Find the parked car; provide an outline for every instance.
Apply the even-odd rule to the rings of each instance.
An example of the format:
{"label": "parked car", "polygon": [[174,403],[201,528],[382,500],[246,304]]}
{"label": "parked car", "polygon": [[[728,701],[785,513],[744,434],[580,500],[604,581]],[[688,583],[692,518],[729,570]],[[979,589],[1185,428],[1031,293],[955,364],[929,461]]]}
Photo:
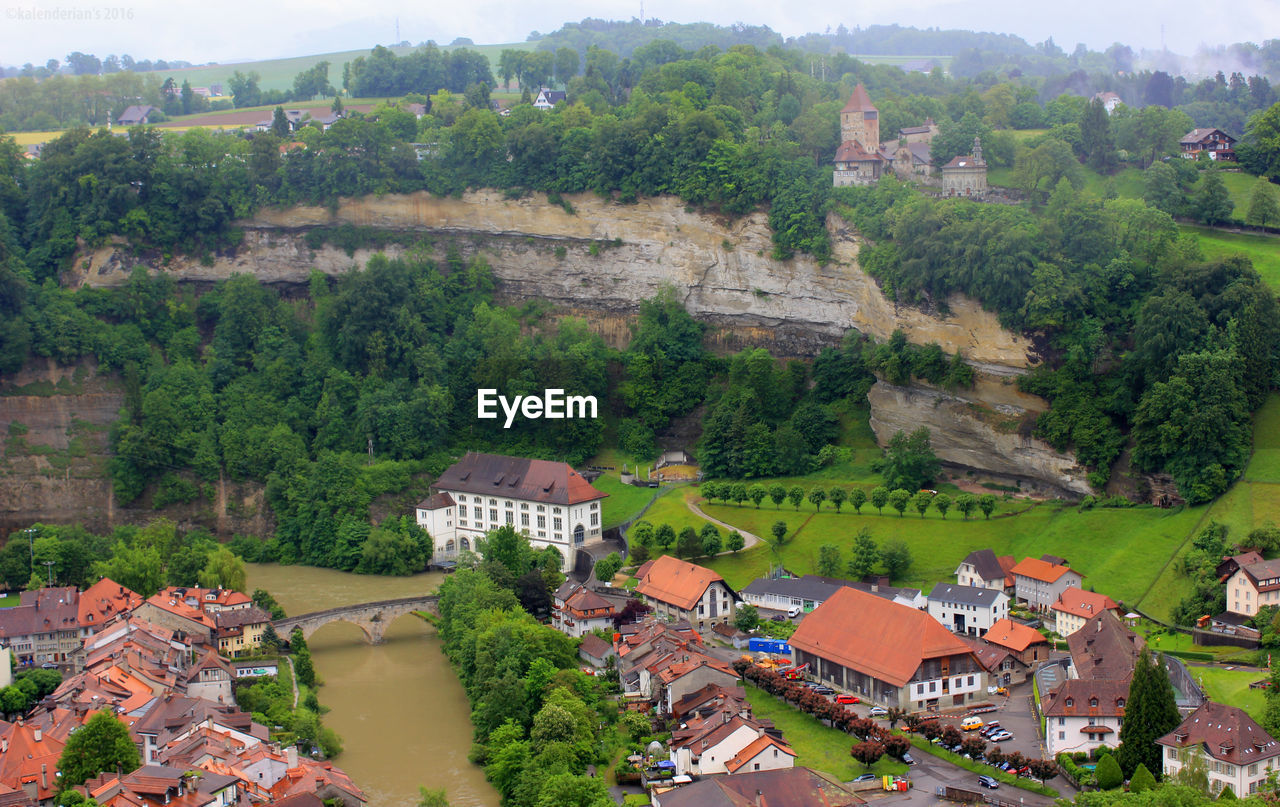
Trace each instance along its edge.
{"label": "parked car", "polygon": [[915,765],[916,761],[909,753],[905,753],[902,758],[903,762],[908,765]]}
{"label": "parked car", "polygon": [[854,695],[846,693],[841,693],[836,696],[835,701],[841,704],[856,704],[860,703],[860,699]]}
{"label": "parked car", "polygon": [[857,777],[852,781],[855,783],[865,782],[877,780],[880,778],[877,774],[867,773]]}
{"label": "parked car", "polygon": [[799,616],[802,612],[801,606],[792,606],[787,612],[787,617],[793,619]]}
{"label": "parked car", "polygon": [[987,723],[979,732],[980,735],[986,737],[1003,730],[999,721],[998,720],[994,720]]}
{"label": "parked car", "polygon": [[771,621],[779,622],[783,622],[787,621],[786,615],[782,614],[776,614],[770,617]]}
{"label": "parked car", "polygon": [[975,716],[971,716],[964,719],[960,724],[960,728],[965,731],[973,731],[979,729],[983,726],[983,721],[979,718]]}
{"label": "parked car", "polygon": [[988,739],[997,743],[1013,739],[1013,735],[1007,731],[1001,731],[989,737]]}
{"label": "parked car", "polygon": [[888,715],[888,711],[885,707],[876,706],[869,709],[869,715],[872,717],[883,717]]}
{"label": "parked car", "polygon": [[980,775],[978,778],[978,782],[981,787],[992,789],[999,789],[999,782],[990,776]]}
{"label": "parked car", "polygon": [[832,687],[820,684],[812,688],[815,693],[822,695],[834,695],[835,691]]}

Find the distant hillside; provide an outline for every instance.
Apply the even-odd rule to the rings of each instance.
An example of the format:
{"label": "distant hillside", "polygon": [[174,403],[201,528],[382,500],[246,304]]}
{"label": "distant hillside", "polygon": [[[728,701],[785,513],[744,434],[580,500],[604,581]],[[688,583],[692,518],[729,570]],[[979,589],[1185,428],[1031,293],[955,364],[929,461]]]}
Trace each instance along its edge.
{"label": "distant hillside", "polygon": [[[367,56],[372,48],[295,57],[196,67],[165,72],[165,76],[172,76],[179,85],[184,79],[196,87],[222,83],[224,94],[229,93],[227,86],[228,78],[237,70],[243,73],[256,72],[262,77],[258,85],[263,91],[291,89],[295,75],[322,61],[330,62],[329,80],[337,87],[342,86],[342,65],[362,56]],[[536,42],[504,44],[456,46],[482,53],[488,57],[496,74],[499,53],[505,49],[517,49],[532,50]],[[400,57],[417,49],[420,45],[388,47]],[[455,46],[440,46],[443,51],[454,50]]]}

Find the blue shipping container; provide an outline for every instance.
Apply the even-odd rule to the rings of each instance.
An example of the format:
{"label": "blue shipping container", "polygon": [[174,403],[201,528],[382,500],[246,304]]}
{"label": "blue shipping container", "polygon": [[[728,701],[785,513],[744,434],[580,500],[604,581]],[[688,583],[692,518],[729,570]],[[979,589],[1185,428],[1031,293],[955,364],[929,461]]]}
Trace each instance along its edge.
{"label": "blue shipping container", "polygon": [[790,655],[791,649],[788,643],[784,641],[760,638],[751,638],[749,641],[749,650],[753,652],[763,652]]}

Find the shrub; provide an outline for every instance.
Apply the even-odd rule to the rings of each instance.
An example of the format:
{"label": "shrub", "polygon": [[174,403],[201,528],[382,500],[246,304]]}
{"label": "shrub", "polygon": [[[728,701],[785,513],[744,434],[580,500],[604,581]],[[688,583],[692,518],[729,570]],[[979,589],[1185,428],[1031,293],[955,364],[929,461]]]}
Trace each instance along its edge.
{"label": "shrub", "polygon": [[1103,790],[1110,790],[1121,786],[1124,780],[1120,767],[1113,754],[1107,754],[1099,761],[1096,771],[1098,787]]}
{"label": "shrub", "polygon": [[1130,781],[1130,792],[1140,792],[1156,788],[1156,782],[1152,774],[1143,763],[1139,763]]}

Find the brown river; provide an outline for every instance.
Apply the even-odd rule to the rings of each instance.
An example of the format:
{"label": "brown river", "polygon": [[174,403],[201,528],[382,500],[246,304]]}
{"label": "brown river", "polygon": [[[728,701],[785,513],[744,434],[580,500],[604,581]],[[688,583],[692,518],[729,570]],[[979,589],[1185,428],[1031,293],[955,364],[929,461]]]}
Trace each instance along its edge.
{"label": "brown river", "polygon": [[[340,735],[346,749],[335,760],[367,794],[369,807],[416,807],[420,786],[445,789],[451,807],[494,807],[500,799],[479,768],[467,761],[473,735],[466,695],[449,664],[433,626],[410,614],[387,626],[385,643],[374,647],[365,643],[360,628],[346,623],[333,623],[317,631],[308,641],[322,686],[317,693],[322,704],[330,709],[323,721]],[[444,576],[434,572],[406,578],[358,575],[311,567],[248,563],[248,589],[266,588],[291,616],[344,605],[431,593]]]}

